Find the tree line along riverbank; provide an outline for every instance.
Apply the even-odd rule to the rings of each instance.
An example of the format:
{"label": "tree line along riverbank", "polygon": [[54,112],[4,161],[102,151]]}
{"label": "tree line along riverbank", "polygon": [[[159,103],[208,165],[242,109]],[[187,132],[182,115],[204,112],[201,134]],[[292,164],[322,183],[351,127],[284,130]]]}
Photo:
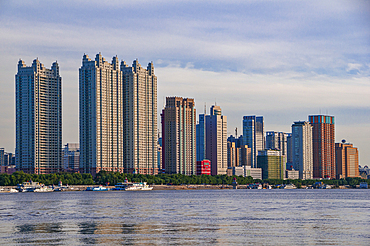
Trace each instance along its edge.
{"label": "tree line along riverbank", "polygon": [[333,186],[333,188],[346,185],[354,188],[362,182],[366,182],[370,185],[370,180],[367,180],[359,178],[352,178],[329,180],[302,180],[298,179],[294,180],[270,179],[261,180],[250,177],[218,175],[215,176],[203,175],[198,176],[194,175],[188,176],[180,174],[162,174],[154,175],[132,174],[102,171],[97,174],[95,178],[90,174],[72,173],[36,174],[28,174],[21,172],[15,172],[11,175],[5,174],[0,174],[0,186],[14,186],[30,180],[48,185],[57,185],[60,180],[63,184],[74,185],[104,185],[108,184],[112,186],[118,183],[124,182],[125,178],[132,182],[145,182],[158,185],[165,184],[178,185],[182,184],[191,185],[209,184],[210,185],[231,185],[234,177],[239,185],[244,185],[254,183],[266,183],[270,185],[287,184],[294,184],[298,189],[302,186],[307,186],[312,185],[319,181],[325,184]]}

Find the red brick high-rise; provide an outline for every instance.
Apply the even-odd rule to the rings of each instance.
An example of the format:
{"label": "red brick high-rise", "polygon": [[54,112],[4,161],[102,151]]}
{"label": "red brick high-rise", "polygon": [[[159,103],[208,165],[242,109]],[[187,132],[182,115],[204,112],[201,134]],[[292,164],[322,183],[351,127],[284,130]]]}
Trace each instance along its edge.
{"label": "red brick high-rise", "polygon": [[359,153],[357,148],[352,146],[354,145],[350,143],[346,143],[345,140],[342,140],[342,143],[335,143],[336,165],[336,176],[338,179],[342,178],[351,177],[360,177],[359,172]]}
{"label": "red brick high-rise", "polygon": [[336,174],[335,151],[335,133],[334,116],[318,115],[309,115],[309,121],[313,127],[312,140],[313,138],[313,178],[335,178]]}

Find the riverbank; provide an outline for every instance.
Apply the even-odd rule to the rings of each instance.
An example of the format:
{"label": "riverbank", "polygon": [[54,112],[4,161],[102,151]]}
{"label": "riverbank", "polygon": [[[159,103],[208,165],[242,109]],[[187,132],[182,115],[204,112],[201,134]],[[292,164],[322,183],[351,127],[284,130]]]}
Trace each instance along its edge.
{"label": "riverbank", "polygon": [[[149,185],[153,187],[153,190],[203,190],[226,189],[233,189],[233,185],[211,185],[205,184],[207,185]],[[89,187],[99,187],[99,185],[71,185],[69,186],[63,186],[63,191],[84,191]],[[13,189],[18,188],[15,186],[4,186],[0,187],[0,193],[8,193],[12,191]],[[333,189],[359,189],[359,187],[353,188],[347,185],[344,186],[334,187],[330,188]],[[251,189],[249,185],[239,185],[238,184],[237,189]],[[296,189],[303,189],[310,188],[311,190],[311,187],[301,186],[302,187]],[[103,186],[111,189],[115,188],[115,186]],[[265,188],[259,187],[261,188],[254,188],[257,189],[268,189],[268,187],[263,187]],[[271,187],[270,189],[279,189],[277,188]],[[56,189],[59,186],[55,186]]]}

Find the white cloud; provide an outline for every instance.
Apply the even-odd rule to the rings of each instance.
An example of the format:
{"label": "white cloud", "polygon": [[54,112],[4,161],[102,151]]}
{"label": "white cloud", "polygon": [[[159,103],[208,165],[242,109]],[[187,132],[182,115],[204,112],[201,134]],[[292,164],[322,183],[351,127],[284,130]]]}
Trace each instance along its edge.
{"label": "white cloud", "polygon": [[[218,1],[214,3],[198,1],[159,1],[124,3],[120,1],[70,1],[66,3],[39,1],[30,4],[19,1],[0,1],[0,54],[0,102],[8,107],[0,108],[0,146],[5,145],[13,146],[14,123],[14,78],[18,59],[22,58],[29,65],[36,56],[48,68],[53,61],[58,60],[63,78],[63,122],[64,126],[63,141],[78,141],[78,69],[84,52],[92,57],[100,51],[109,62],[115,54],[129,64],[136,58],[144,65],[153,60],[158,78],[158,102],[161,107],[163,96],[176,95],[195,98],[198,109],[203,113],[203,102],[214,103],[215,98],[228,117],[231,128],[240,124],[241,116],[245,114],[265,114],[267,124],[272,127],[284,126],[289,130],[292,120],[305,120],[309,114],[328,109],[340,117],[352,118],[355,111],[359,114],[370,107],[370,81],[369,48],[370,33],[369,24],[370,9],[367,1]],[[363,121],[370,122],[370,118]]]}
{"label": "white cloud", "polygon": [[362,66],[362,64],[356,63],[348,63],[346,70],[348,72],[355,70],[360,71],[360,70]]}

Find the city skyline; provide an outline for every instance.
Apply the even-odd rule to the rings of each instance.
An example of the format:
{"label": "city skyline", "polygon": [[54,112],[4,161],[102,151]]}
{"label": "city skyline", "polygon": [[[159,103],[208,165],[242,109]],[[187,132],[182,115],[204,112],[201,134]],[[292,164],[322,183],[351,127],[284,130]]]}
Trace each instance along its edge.
{"label": "city skyline", "polygon": [[[264,115],[265,131],[290,132],[290,126],[295,121],[308,120],[307,116],[313,114],[325,114],[334,115],[336,119],[336,143],[344,139],[359,148],[361,166],[370,164],[370,154],[365,151],[369,146],[370,126],[369,39],[369,3],[362,1],[320,2],[312,1],[275,3],[267,2],[227,2],[220,1],[215,4],[187,2],[172,4],[168,2],[148,2],[139,6],[132,3],[121,4],[116,2],[104,4],[97,2],[87,4],[67,2],[61,3],[36,4],[15,2],[0,2],[0,18],[3,24],[0,28],[2,35],[0,39],[2,58],[0,62],[0,101],[5,107],[0,108],[0,146],[14,153],[15,141],[15,94],[14,77],[16,73],[16,64],[20,58],[29,64],[36,56],[46,65],[57,60],[60,67],[60,74],[63,78],[63,144],[78,141],[78,71],[83,53],[94,54],[101,52],[106,57],[119,56],[131,61],[137,58],[142,61],[153,61],[158,79],[158,117],[162,108],[164,96],[177,96],[195,98],[197,112],[203,112],[204,101],[209,106],[215,102],[223,108],[224,114],[228,116],[228,136],[237,127],[241,129],[242,115]],[[115,16],[115,25],[105,16]],[[58,9],[58,14],[51,13],[50,9]]]}

